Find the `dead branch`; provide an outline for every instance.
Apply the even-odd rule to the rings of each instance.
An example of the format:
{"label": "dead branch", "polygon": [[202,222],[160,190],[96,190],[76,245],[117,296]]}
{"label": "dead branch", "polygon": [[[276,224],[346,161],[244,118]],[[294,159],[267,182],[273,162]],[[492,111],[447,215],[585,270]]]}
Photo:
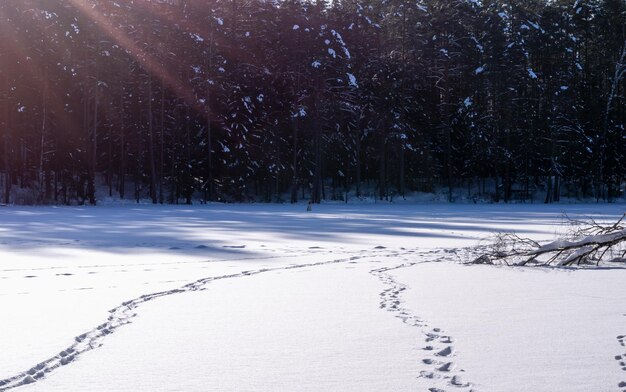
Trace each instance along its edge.
{"label": "dead branch", "polygon": [[488,252],[475,259],[473,263],[479,264],[494,263],[522,266],[531,264],[536,265],[551,265],[568,266],[575,265],[626,262],[626,227],[624,223],[626,213],[618,221],[610,225],[604,225],[592,219],[583,222],[572,220],[568,222],[577,226],[571,233],[569,239],[560,239],[543,245],[531,239],[520,237],[516,234],[506,233],[497,234],[492,240]]}

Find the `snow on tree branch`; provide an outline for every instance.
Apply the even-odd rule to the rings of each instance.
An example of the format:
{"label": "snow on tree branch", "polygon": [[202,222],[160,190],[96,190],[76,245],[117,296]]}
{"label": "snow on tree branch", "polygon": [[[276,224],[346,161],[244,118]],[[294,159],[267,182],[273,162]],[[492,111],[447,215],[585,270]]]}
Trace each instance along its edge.
{"label": "snow on tree branch", "polygon": [[567,266],[587,264],[614,263],[626,263],[626,227],[623,222],[626,217],[625,213],[618,221],[611,225],[602,225],[593,220],[585,221],[583,226],[578,226],[583,222],[570,220],[577,228],[571,232],[572,239],[560,239],[543,245],[531,239],[521,237],[511,233],[501,233],[496,235],[489,247],[489,251],[472,262],[476,264],[488,264],[501,263],[518,266],[531,265],[550,265]]}

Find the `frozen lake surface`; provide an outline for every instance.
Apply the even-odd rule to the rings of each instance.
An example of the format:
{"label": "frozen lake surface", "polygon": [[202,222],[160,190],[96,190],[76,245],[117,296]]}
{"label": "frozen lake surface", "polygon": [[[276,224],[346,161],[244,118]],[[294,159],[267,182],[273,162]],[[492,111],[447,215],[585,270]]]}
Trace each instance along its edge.
{"label": "frozen lake surface", "polygon": [[592,269],[518,268],[462,265],[473,256],[473,248],[492,233],[510,231],[539,240],[550,240],[567,231],[565,215],[613,221],[624,213],[624,205],[320,205],[307,214],[305,205],[259,205],[54,207],[1,207],[0,216],[0,390],[47,391],[340,391],[626,391],[626,268]]}

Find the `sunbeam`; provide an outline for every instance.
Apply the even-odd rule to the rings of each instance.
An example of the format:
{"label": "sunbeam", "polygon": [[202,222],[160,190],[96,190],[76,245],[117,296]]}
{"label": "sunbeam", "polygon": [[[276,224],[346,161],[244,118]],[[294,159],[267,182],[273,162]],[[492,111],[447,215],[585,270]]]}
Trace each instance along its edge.
{"label": "sunbeam", "polygon": [[203,113],[205,107],[199,103],[192,89],[167,70],[165,66],[123,32],[123,30],[116,26],[103,14],[99,12],[96,7],[89,6],[86,2],[79,0],[67,0],[86,17],[95,23],[101,33],[102,33],[122,48],[152,77],[157,79],[172,92],[174,93],[188,105],[192,107],[199,113]]}

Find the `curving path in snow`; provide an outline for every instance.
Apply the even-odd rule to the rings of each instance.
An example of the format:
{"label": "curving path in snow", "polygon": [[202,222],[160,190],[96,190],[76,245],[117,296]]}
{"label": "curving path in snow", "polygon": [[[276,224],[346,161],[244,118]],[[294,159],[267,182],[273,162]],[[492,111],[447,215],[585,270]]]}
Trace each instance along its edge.
{"label": "curving path in snow", "polygon": [[[462,250],[454,249],[439,251],[431,251],[415,253],[413,259],[417,258],[418,261],[409,262],[407,258],[402,264],[372,270],[371,273],[379,278],[387,287],[380,295],[381,300],[380,305],[381,309],[391,312],[397,318],[407,325],[418,328],[421,334],[423,343],[421,347],[424,354],[420,364],[419,377],[423,379],[430,392],[445,392],[445,388],[451,387],[459,391],[473,391],[471,383],[465,380],[464,370],[456,365],[454,361],[456,356],[454,346],[454,338],[438,327],[429,328],[428,323],[417,315],[411,310],[403,299],[402,294],[406,292],[409,287],[401,282],[391,274],[395,271],[412,267],[422,263],[445,262],[454,262],[455,258],[450,258],[451,254],[463,260],[471,260],[476,248]],[[462,257],[457,253],[463,253]]]}
{"label": "curving path in snow", "polygon": [[254,270],[249,270],[227,275],[215,276],[200,279],[186,284],[178,288],[141,295],[141,296],[124,302],[120,305],[110,310],[106,321],[90,330],[73,338],[74,342],[57,354],[38,363],[26,370],[6,378],[0,380],[0,391],[6,391],[21,386],[31,384],[43,379],[62,366],[70,365],[85,353],[98,348],[102,346],[104,338],[114,333],[121,327],[130,323],[132,318],[137,316],[137,308],[150,301],[164,297],[194,291],[205,290],[207,284],[220,280],[240,278],[269,272],[284,271],[341,263],[357,260],[363,257],[355,256],[351,257],[315,263],[291,265],[283,267],[265,268]]}
{"label": "curving path in snow", "polygon": [[[167,358],[178,354],[171,346],[162,347],[158,341],[140,341],[136,338],[121,345],[126,349],[109,354],[103,344],[124,325],[129,328],[134,319],[140,318],[147,303],[154,302],[163,318],[172,317],[173,310],[165,303],[166,309],[160,309],[159,303],[166,297],[205,291],[212,295],[211,286],[220,281],[243,279],[263,274],[284,274],[275,285],[281,287],[286,279],[292,284],[299,279],[289,272],[299,272],[307,280],[322,272],[316,271],[338,264],[347,265],[341,270],[334,269],[331,278],[325,270],[325,282],[346,274],[342,279],[352,282],[357,276],[362,279],[366,271],[378,278],[386,287],[379,295],[379,308],[389,312],[405,324],[419,329],[411,330],[399,328],[404,339],[398,340],[397,332],[381,341],[384,346],[389,344],[403,347],[378,356],[387,366],[386,375],[378,374],[377,379],[372,379],[373,369],[361,375],[364,384],[348,382],[351,372],[358,374],[364,371],[363,361],[356,363],[356,368],[333,362],[317,364],[319,373],[324,375],[293,387],[299,390],[316,390],[333,378],[328,372],[341,367],[342,373],[334,375],[334,387],[358,390],[382,390],[393,384],[393,390],[409,390],[417,386],[422,386],[433,392],[444,391],[449,385],[460,391],[471,391],[471,384],[465,381],[464,370],[456,367],[453,339],[439,328],[431,328],[409,309],[404,307],[401,295],[408,287],[393,278],[391,271],[413,266],[419,263],[449,261],[452,255],[459,257],[456,250],[422,252],[404,249],[396,251],[380,246],[372,250],[357,252],[358,255],[319,262],[243,271],[237,273],[203,278],[177,288],[141,295],[110,310],[106,321],[90,330],[75,337],[73,343],[55,355],[11,377],[0,380],[0,392],[22,386],[47,391],[72,389],[74,378],[90,383],[89,390],[122,390],[126,387],[134,390],[138,383],[153,390],[169,390],[174,387],[166,383],[156,385],[151,380],[143,380],[142,368],[133,372],[134,382],[129,380],[125,385],[118,385],[107,375],[115,374],[116,380],[123,369],[102,369],[119,367],[119,358],[128,358],[138,354],[127,347],[138,346],[157,351],[154,358]],[[193,312],[171,329],[179,331],[202,322],[194,319],[206,319],[203,312]],[[212,377],[196,376],[193,382],[197,387],[187,386],[189,390],[203,390],[209,386],[218,391],[220,387]],[[365,303],[361,300],[350,303],[351,311],[361,311],[369,306],[369,312],[374,312],[373,302]],[[272,390],[283,381],[274,380],[271,384],[257,382],[250,390]],[[99,363],[98,372],[103,371],[104,378],[81,368],[93,361]],[[355,319],[345,319],[343,314],[332,316],[334,323],[345,323],[353,329]],[[421,336],[422,345],[406,346],[406,335]],[[345,300],[345,292],[333,292],[327,288],[326,292],[334,302]],[[316,316],[326,318],[332,317],[327,312],[332,305],[321,301],[314,306],[326,307]],[[369,343],[356,350],[361,358],[371,357]],[[382,313],[378,313],[374,324],[390,322]],[[298,359],[302,366],[309,366],[312,360],[309,356]],[[254,305],[257,301],[253,297],[244,306],[240,301],[232,305],[240,307]],[[324,333],[330,332],[320,326],[324,321],[317,319],[312,323]],[[285,310],[264,309],[271,315],[282,314]],[[255,331],[257,327],[256,321],[243,323]],[[105,354],[93,353],[91,358],[85,354],[98,348]],[[243,364],[254,359],[239,357],[239,353],[235,351]],[[247,288],[242,291],[254,291],[258,294],[263,289]],[[318,288],[310,285],[314,292],[306,295],[316,296]],[[144,353],[132,362],[142,363]],[[406,368],[395,366],[399,362],[407,363]],[[266,358],[270,363],[277,359],[271,355]],[[359,294],[366,298],[374,291]],[[230,319],[230,328],[239,322]],[[212,358],[215,354],[209,350],[205,354]],[[199,358],[202,363],[211,362],[206,358]],[[270,335],[273,331],[258,331]],[[292,297],[297,303],[302,298]],[[332,289],[336,290],[342,286],[335,285]],[[308,312],[311,304],[302,311]],[[366,322],[373,328],[371,319]],[[227,338],[222,332],[220,339]],[[400,259],[404,263],[395,265]],[[107,341],[114,346],[117,342]],[[243,373],[242,378],[251,376]],[[376,369],[380,370],[381,365],[377,364]],[[210,319],[207,326],[215,321]],[[317,354],[327,355],[321,351]],[[280,299],[272,298],[272,302]]]}
{"label": "curving path in snow", "polygon": [[259,391],[265,390],[306,391],[332,390],[355,391],[411,391],[421,386],[415,374],[419,349],[405,343],[414,337],[415,332],[380,310],[378,304],[380,284],[368,272],[378,264],[379,257],[366,255],[331,262],[259,271],[200,283],[201,290],[192,290],[176,295],[167,295],[142,304],[132,322],[104,341],[104,345],[38,383],[24,386],[24,391],[63,391],[82,388],[92,391],[178,390],[197,391],[216,390]]}
{"label": "curving path in snow", "polygon": [[[618,335],[617,339],[621,347],[622,352],[618,355],[615,356],[615,358],[618,362],[622,370],[626,372],[626,336],[624,335]],[[618,385],[619,388],[623,388],[623,391],[626,392],[626,381],[620,381]]]}

